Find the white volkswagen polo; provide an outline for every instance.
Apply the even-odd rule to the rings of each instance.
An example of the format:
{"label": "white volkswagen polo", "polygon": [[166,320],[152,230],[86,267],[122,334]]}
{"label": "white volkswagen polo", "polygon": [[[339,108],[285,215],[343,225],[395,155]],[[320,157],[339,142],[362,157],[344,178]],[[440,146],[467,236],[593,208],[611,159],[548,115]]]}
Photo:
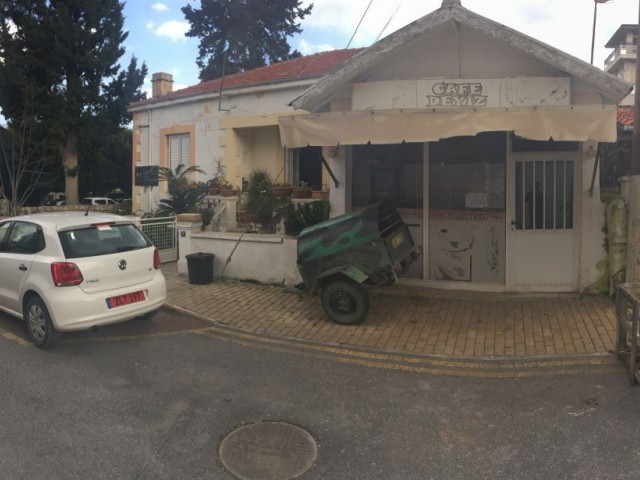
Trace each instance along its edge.
{"label": "white volkswagen polo", "polygon": [[0,310],[26,320],[28,335],[37,347],[47,349],[54,345],[60,337],[60,332],[86,329],[139,317],[150,318],[162,307],[166,298],[165,279],[161,271],[158,251],[129,218],[115,215],[88,211],[84,212],[56,212],[27,215],[0,220]]}

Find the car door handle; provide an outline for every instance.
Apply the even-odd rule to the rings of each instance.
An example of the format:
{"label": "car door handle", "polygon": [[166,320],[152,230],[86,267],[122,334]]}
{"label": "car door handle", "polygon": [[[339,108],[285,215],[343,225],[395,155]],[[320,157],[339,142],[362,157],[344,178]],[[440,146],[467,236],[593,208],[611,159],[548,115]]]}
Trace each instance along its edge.
{"label": "car door handle", "polygon": [[22,264],[18,267],[19,269],[19,270],[23,271],[27,271],[28,269],[26,265]]}

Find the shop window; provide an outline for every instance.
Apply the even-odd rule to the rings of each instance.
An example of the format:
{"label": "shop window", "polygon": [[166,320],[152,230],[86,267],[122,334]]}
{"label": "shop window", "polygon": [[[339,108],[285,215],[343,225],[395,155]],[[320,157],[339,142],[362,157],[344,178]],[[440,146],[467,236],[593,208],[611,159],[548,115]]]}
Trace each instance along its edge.
{"label": "shop window", "polygon": [[470,137],[455,137],[430,144],[429,181],[429,210],[467,210],[504,211],[505,203],[506,138],[504,132],[489,132]]}
{"label": "shop window", "polygon": [[311,187],[317,190],[321,190],[323,186],[322,183],[322,147],[304,147],[296,150],[296,160],[294,175],[293,174],[294,183],[304,182]]}
{"label": "shop window", "polygon": [[533,160],[516,162],[516,171],[515,228],[519,230],[560,230],[573,228],[573,214],[574,162],[566,160]]}
{"label": "shop window", "polygon": [[352,178],[352,204],[354,209],[381,201],[385,202],[397,208],[410,209],[422,209],[423,203],[423,144],[413,143],[390,145],[361,145],[353,147]]}
{"label": "shop window", "polygon": [[507,138],[505,132],[486,132],[473,136],[455,137],[430,143],[429,148],[429,212],[428,265],[429,279],[440,281],[453,281],[503,285],[505,281],[505,202]]}
{"label": "shop window", "polygon": [[547,141],[539,141],[526,139],[513,134],[512,143],[512,152],[577,152],[579,149],[579,142],[571,141],[555,141],[551,139]]}

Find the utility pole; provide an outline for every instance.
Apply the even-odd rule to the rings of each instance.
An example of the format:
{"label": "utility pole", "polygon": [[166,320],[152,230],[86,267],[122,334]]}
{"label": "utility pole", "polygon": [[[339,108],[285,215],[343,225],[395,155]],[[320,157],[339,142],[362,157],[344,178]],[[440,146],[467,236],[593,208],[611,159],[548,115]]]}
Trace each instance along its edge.
{"label": "utility pole", "polygon": [[594,0],[593,26],[592,31],[591,57],[590,60],[591,65],[593,65],[594,59],[595,36],[596,30],[597,8],[598,4],[601,3],[606,3],[611,0]]}
{"label": "utility pole", "polygon": [[[636,68],[633,135],[632,152],[629,176],[630,176],[629,189],[628,220],[628,232],[626,282],[631,283],[640,283],[640,62],[638,56],[638,46],[636,46]],[[640,38],[640,1],[639,3],[638,38]]]}

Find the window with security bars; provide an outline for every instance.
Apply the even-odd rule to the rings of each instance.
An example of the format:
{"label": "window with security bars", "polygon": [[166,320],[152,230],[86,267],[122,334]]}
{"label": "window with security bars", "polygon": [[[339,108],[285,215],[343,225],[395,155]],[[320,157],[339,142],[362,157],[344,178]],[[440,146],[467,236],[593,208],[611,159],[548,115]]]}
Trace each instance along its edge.
{"label": "window with security bars", "polygon": [[569,160],[533,160],[516,162],[516,169],[515,228],[519,230],[564,230],[573,228],[574,162]]}
{"label": "window with security bars", "polygon": [[188,166],[190,164],[191,148],[191,140],[189,134],[177,134],[167,136],[168,146],[169,167],[173,172],[180,165]]}

